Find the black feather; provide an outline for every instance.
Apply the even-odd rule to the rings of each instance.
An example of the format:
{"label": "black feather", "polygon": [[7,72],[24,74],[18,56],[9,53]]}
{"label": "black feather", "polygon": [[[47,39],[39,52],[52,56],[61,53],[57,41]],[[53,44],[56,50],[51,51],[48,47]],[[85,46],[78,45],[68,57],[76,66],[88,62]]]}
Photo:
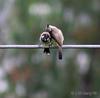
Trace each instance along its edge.
{"label": "black feather", "polygon": [[50,49],[48,48],[44,48],[44,49],[43,53],[50,54]]}
{"label": "black feather", "polygon": [[58,50],[58,59],[61,60],[62,60],[62,47],[59,47]]}
{"label": "black feather", "polygon": [[49,24],[47,24],[46,26],[48,29],[49,25]]}

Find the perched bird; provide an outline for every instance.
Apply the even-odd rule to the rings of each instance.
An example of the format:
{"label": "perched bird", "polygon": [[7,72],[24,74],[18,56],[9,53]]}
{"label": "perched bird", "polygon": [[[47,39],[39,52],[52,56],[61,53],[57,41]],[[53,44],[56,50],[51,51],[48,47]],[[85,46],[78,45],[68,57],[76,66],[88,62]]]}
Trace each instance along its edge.
{"label": "perched bird", "polygon": [[48,55],[50,55],[50,49],[49,49],[51,44],[51,40],[52,40],[50,35],[49,32],[43,32],[40,36],[40,41],[42,44],[44,48],[44,51],[42,51]]}
{"label": "perched bird", "polygon": [[51,37],[51,39],[53,39],[55,41],[58,48],[58,55],[59,59],[62,59],[62,47],[64,39],[64,37],[62,31],[58,28],[54,26],[47,24],[45,30],[47,33],[48,31]]}

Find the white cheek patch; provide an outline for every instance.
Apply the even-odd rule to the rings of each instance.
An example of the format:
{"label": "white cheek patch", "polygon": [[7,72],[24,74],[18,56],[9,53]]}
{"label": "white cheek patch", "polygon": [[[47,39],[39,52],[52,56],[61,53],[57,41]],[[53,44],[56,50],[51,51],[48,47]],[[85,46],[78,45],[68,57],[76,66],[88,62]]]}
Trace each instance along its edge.
{"label": "white cheek patch", "polygon": [[43,34],[41,37],[42,38],[44,38]]}
{"label": "white cheek patch", "polygon": [[46,39],[49,40],[49,38]]}
{"label": "white cheek patch", "polygon": [[43,40],[46,41],[46,39]]}

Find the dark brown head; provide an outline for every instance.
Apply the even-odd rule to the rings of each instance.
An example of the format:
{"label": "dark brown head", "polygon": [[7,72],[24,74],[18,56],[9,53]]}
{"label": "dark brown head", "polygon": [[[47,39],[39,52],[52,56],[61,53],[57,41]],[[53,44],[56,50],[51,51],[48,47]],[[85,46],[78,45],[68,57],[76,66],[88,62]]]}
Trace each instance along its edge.
{"label": "dark brown head", "polygon": [[40,38],[41,41],[45,43],[47,43],[51,41],[51,37],[49,33],[47,32],[43,32]]}

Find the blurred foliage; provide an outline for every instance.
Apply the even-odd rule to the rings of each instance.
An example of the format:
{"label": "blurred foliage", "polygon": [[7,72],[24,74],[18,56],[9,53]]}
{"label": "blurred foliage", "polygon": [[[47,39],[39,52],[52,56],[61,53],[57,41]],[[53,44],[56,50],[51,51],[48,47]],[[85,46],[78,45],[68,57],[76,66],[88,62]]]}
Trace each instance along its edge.
{"label": "blurred foliage", "polygon": [[[59,61],[57,58],[57,50],[51,49],[51,55],[47,56],[43,54],[43,50],[39,49],[10,49],[5,50],[1,50],[0,63],[0,98],[91,98],[99,98],[100,96],[99,92],[100,90],[99,86],[100,80],[99,76],[100,72],[100,49],[69,49],[63,50],[63,60]],[[45,25],[49,23],[58,27],[62,30],[65,39],[64,44],[100,44],[100,4],[99,0],[37,0],[0,0],[0,44],[39,44],[39,38],[40,34],[44,31]]]}

